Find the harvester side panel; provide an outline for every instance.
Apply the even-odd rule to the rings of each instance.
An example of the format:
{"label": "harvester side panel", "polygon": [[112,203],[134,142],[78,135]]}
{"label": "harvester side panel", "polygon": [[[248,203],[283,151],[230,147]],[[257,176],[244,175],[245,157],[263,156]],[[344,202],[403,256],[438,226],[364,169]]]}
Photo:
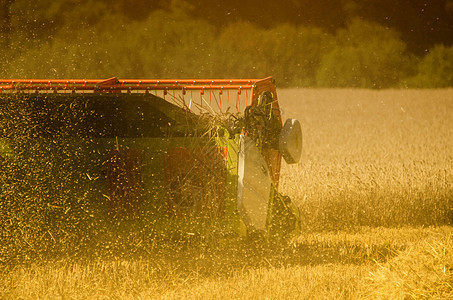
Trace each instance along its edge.
{"label": "harvester side panel", "polygon": [[[14,146],[27,159],[34,160],[32,166],[44,165],[45,155],[33,153],[46,151],[55,162],[54,166],[48,165],[52,174],[47,177],[49,186],[53,186],[53,179],[59,178],[62,191],[69,190],[72,183],[78,192],[80,199],[98,199],[88,204],[99,216],[117,220],[145,218],[164,228],[178,227],[191,233],[192,220],[217,220],[242,236],[251,230],[270,228],[273,214],[277,215],[287,208],[273,205],[274,201],[285,199],[277,193],[281,163],[278,140],[282,122],[276,88],[271,77],[262,79],[172,80],[122,80],[114,77],[104,80],[26,80],[0,79],[0,105],[11,108],[0,110],[1,115],[11,120],[2,120],[0,131],[0,158],[14,157]],[[240,209],[237,201],[239,184],[255,187],[255,178],[239,182],[238,162],[247,152],[240,149],[240,140],[246,137],[256,148],[255,157],[260,157],[260,170],[264,168],[268,184],[260,197],[260,205],[247,206],[253,197],[244,195],[245,205]],[[70,166],[71,176],[62,177],[66,166]],[[254,220],[257,208],[263,217]],[[63,203],[69,199],[65,193],[59,201]],[[23,151],[29,144],[33,146],[28,150]],[[48,201],[53,202],[56,198],[49,197]],[[263,208],[270,208],[265,214]],[[55,188],[55,194],[61,191]]]}

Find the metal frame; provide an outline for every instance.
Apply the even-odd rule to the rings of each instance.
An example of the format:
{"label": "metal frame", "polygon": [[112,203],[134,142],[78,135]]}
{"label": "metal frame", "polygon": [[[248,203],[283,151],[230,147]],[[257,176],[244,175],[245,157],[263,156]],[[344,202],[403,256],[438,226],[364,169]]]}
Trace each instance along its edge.
{"label": "metal frame", "polygon": [[[20,92],[27,93],[154,93],[156,96],[161,95],[164,100],[166,95],[170,94],[174,103],[177,96],[185,97],[188,93],[191,99],[199,94],[200,101],[199,105],[203,107],[205,93],[209,93],[209,101],[212,102],[212,92],[218,95],[219,106],[222,107],[222,95],[226,93],[227,107],[231,106],[230,98],[236,94],[236,108],[239,113],[246,106],[253,105],[253,101],[264,91],[269,91],[274,94],[276,107],[278,110],[278,102],[276,98],[276,91],[273,79],[269,77],[261,79],[158,79],[118,79],[116,76],[108,79],[0,79],[0,93],[16,93]],[[244,101],[238,98],[245,96]]]}
{"label": "metal frame", "polygon": [[[221,110],[235,106],[239,115],[260,105],[260,98],[265,91],[272,94],[270,105],[278,122],[282,126],[281,116],[275,84],[272,77],[261,79],[217,79],[213,80],[199,79],[165,79],[161,80],[149,79],[142,80],[136,79],[120,79],[113,77],[105,80],[97,79],[78,80],[70,79],[0,79],[0,94],[13,94],[17,93],[32,94],[110,94],[118,93],[127,94],[153,94],[164,98],[168,94],[173,100],[173,104],[183,105],[190,108],[184,100],[185,95],[190,99],[190,103],[194,103],[193,98],[200,96],[200,106],[208,104],[213,94]],[[247,234],[247,229],[243,221],[236,212],[237,182],[237,166],[240,134],[247,135],[247,132],[229,134],[225,131],[225,136],[215,138],[214,143],[227,154],[226,158],[227,172],[225,180],[225,219],[229,225],[230,229],[241,235]],[[281,155],[278,150],[268,147],[260,147],[260,151],[268,165],[272,183],[272,188],[270,198],[270,210],[276,210],[277,215],[284,208],[276,209],[275,200],[283,203],[284,198],[277,192],[279,182],[281,162]],[[269,218],[266,231],[271,232],[271,219]],[[222,107],[222,95],[228,100]],[[283,204],[285,209],[290,203],[288,199],[287,204]],[[233,100],[229,102],[231,93]],[[182,101],[174,101],[181,97]]]}

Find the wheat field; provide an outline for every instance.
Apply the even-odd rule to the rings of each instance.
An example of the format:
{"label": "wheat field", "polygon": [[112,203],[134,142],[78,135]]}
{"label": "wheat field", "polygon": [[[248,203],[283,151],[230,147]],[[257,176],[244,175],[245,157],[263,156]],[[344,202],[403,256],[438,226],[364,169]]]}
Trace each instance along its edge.
{"label": "wheat field", "polygon": [[283,193],[289,195],[302,211],[303,233],[284,245],[270,245],[241,241],[186,245],[182,247],[168,247],[167,251],[149,252],[149,255],[53,261],[41,262],[0,269],[0,299],[413,299],[452,299],[453,293],[453,90],[384,90],[380,91],[345,89],[287,89],[278,91],[280,104],[285,118],[292,117],[300,119],[303,128],[304,144],[302,161],[296,165],[283,165],[280,188]]}
{"label": "wheat field", "polygon": [[388,90],[380,91],[339,89],[335,90],[284,90],[278,95],[286,117],[294,117],[301,120],[304,134],[304,151],[301,164],[284,167],[282,189],[298,203],[305,216],[306,230],[331,230],[346,229],[356,226],[371,226],[438,225],[453,220],[452,201],[453,167],[453,90]]}

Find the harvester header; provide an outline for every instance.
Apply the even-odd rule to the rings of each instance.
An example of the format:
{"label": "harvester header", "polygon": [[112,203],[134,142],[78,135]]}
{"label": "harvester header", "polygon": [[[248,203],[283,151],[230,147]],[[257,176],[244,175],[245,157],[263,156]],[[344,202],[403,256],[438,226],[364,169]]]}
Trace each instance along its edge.
{"label": "harvester header", "polygon": [[150,93],[163,98],[172,97],[174,98],[188,95],[193,99],[198,99],[198,104],[203,106],[203,96],[211,101],[214,96],[218,102],[220,106],[225,105],[225,100],[227,105],[232,104],[240,110],[241,104],[246,106],[251,105],[255,94],[267,90],[276,94],[275,88],[272,77],[268,77],[263,79],[140,79],[119,79],[114,77],[107,79],[0,79],[0,93],[22,92],[27,93]]}
{"label": "harvester header", "polygon": [[[49,198],[43,201],[57,207],[61,201],[75,210],[82,197],[99,220],[139,220],[151,223],[162,230],[203,231],[207,224],[220,224],[223,228],[244,236],[256,231],[267,237],[287,236],[300,230],[299,210],[288,197],[281,195],[278,191],[282,156],[287,163],[297,163],[301,154],[302,137],[299,121],[289,118],[283,125],[274,80],[270,77],[259,79],[122,79],[114,77],[107,79],[0,79],[0,158],[16,170],[24,167],[24,174],[35,174]],[[49,170],[39,171],[45,165]],[[27,183],[19,178],[17,183]]]}

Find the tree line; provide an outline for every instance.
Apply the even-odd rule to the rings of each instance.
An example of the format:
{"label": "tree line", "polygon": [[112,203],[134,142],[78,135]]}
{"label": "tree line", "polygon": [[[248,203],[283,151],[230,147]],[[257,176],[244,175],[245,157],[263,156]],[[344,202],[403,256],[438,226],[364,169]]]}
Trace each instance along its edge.
{"label": "tree line", "polygon": [[0,47],[0,58],[3,63],[0,76],[6,78],[104,78],[115,76],[122,78],[237,78],[273,76],[280,87],[336,87],[391,88],[405,87],[436,88],[453,86],[453,47],[442,43],[433,44],[421,54],[411,49],[410,44],[398,30],[375,21],[354,16],[344,21],[344,25],[332,29],[314,24],[299,24],[295,22],[270,22],[266,26],[239,18],[220,26],[208,18],[197,16],[190,1],[173,1],[168,5],[156,5],[152,11],[140,14],[136,12],[120,13],[126,8],[123,0],[114,5],[106,1],[85,0],[81,1],[58,1],[46,0],[35,2],[24,0],[1,0],[2,6],[8,5],[8,14],[3,12],[2,37]]}

